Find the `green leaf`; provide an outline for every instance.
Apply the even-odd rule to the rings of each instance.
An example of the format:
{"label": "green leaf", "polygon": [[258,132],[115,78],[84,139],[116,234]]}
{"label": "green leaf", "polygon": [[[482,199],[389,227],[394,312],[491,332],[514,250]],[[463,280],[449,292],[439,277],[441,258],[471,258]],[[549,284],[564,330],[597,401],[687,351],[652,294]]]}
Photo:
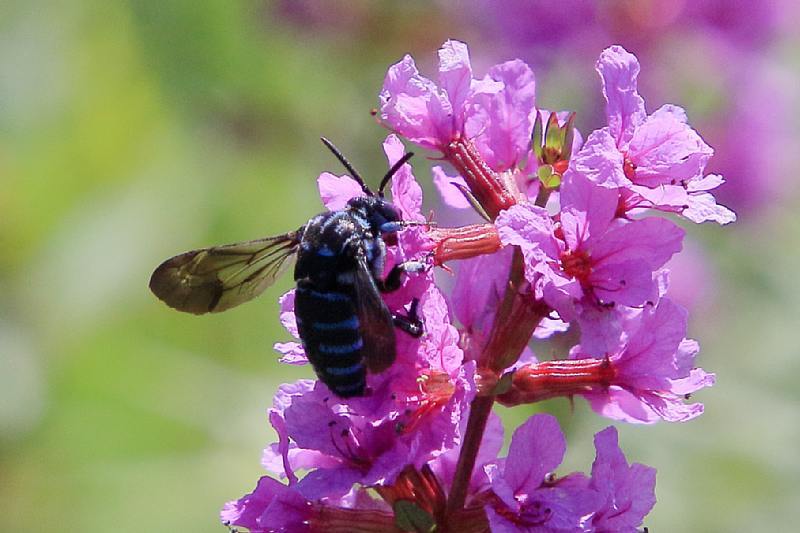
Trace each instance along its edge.
{"label": "green leaf", "polygon": [[563,138],[559,127],[557,114],[552,111],[548,119],[548,123],[545,130],[545,146],[551,148],[560,149]]}
{"label": "green leaf", "polygon": [[436,523],[434,519],[430,514],[413,502],[408,500],[398,500],[394,503],[393,508],[395,515],[395,523],[398,528],[404,531],[408,531],[418,533],[431,533],[436,531]]}
{"label": "green leaf", "polygon": [[554,171],[552,165],[542,165],[537,170],[538,177],[543,186],[549,189],[555,189],[561,184],[561,175],[555,172]]}
{"label": "green leaf", "polygon": [[572,112],[563,128],[564,134],[561,150],[561,159],[567,161],[571,158],[572,147],[574,140],[574,120],[577,113]]}
{"label": "green leaf", "polygon": [[531,138],[532,144],[533,149],[538,160],[541,161],[543,151],[542,147],[543,131],[543,125],[541,115],[537,109],[536,113],[536,117]]}

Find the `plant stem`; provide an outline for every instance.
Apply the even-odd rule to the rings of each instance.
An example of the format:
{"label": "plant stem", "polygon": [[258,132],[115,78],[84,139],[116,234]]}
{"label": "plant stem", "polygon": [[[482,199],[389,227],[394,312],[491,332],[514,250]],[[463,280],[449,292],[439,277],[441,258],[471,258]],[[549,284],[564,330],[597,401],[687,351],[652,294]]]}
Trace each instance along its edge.
{"label": "plant stem", "polygon": [[457,464],[455,476],[447,502],[446,513],[447,518],[464,508],[470,480],[482,439],[486,424],[494,402],[494,395],[476,397],[471,403],[468,423]]}
{"label": "plant stem", "polygon": [[[497,309],[491,333],[478,362],[480,368],[488,369],[499,375],[517,360],[530,339],[536,327],[549,310],[545,304],[534,301],[533,296],[524,288],[527,284],[524,274],[524,262],[521,250],[515,246],[508,282],[503,300]],[[470,482],[485,428],[495,400],[494,393],[483,396],[476,396],[472,401],[466,430],[462,442],[453,483],[447,500],[446,517],[451,517],[464,508]],[[545,205],[550,193],[549,189],[542,188],[535,202],[541,207]]]}

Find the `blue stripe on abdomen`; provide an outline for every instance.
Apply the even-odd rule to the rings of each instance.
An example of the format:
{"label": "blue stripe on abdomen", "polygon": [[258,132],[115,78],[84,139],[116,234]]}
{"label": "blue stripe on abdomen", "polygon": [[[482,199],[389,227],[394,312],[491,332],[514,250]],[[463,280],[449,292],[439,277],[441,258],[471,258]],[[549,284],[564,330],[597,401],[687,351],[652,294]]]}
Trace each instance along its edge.
{"label": "blue stripe on abdomen", "polygon": [[334,376],[342,376],[354,374],[363,370],[364,366],[360,363],[358,363],[351,366],[345,367],[324,367],[325,372]]}
{"label": "blue stripe on abdomen", "polygon": [[363,346],[363,339],[359,337],[354,343],[348,344],[333,344],[319,343],[317,347],[320,353],[327,355],[341,355],[350,354],[362,348]]}
{"label": "blue stripe on abdomen", "polygon": [[330,291],[321,292],[309,288],[298,286],[296,290],[312,297],[328,301],[350,301],[351,297],[345,293]]}

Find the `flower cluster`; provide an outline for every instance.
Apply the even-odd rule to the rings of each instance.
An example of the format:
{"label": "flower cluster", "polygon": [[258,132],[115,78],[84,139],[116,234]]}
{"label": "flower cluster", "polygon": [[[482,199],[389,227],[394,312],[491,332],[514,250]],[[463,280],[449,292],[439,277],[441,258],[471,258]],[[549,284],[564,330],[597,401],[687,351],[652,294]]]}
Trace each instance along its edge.
{"label": "flower cluster", "polygon": [[[716,202],[711,191],[723,180],[703,171],[713,151],[689,125],[682,109],[666,105],[648,115],[635,85],[639,68],[636,58],[617,45],[605,50],[598,60],[608,124],[584,138],[574,129],[574,113],[545,111],[536,106],[534,72],[519,59],[496,65],[482,78],[474,77],[465,44],[448,40],[440,50],[438,83],[421,75],[409,55],[389,69],[380,96],[380,119],[392,132],[383,145],[390,167],[405,153],[399,137],[438,153],[452,168],[434,167],[434,181],[446,204],[462,210],[473,207],[486,221],[457,227],[436,226],[422,215],[422,192],[407,163],[392,178],[392,201],[409,225],[387,251],[386,269],[411,259],[455,270],[451,283],[438,284],[431,267],[408,275],[399,290],[384,295],[384,304],[395,314],[415,308],[426,329],[420,339],[398,333],[396,362],[386,371],[367,376],[368,395],[341,399],[319,381],[304,380],[279,387],[268,417],[279,438],[264,451],[263,465],[268,472],[251,494],[225,505],[222,521],[252,531],[429,531],[433,527],[463,531],[636,531],[654,504],[655,469],[626,461],[612,426],[595,435],[596,457],[589,474],[556,475],[567,445],[555,417],[536,414],[514,431],[507,456],[499,458],[504,428],[491,409],[495,400],[510,407],[556,397],[582,396],[599,415],[626,422],[686,421],[702,413],[702,404],[685,402],[691,393],[713,384],[714,376],[694,366],[699,344],[686,338],[687,312],[669,298],[667,262],[681,250],[684,231],[661,212],[696,222],[730,223],[735,215]],[[320,196],[328,209],[337,210],[362,191],[357,181],[325,173],[319,177]],[[570,328],[579,328],[579,343],[556,359],[539,360],[529,346],[530,340],[546,338]],[[285,364],[307,363],[301,342],[276,343]],[[281,299],[281,320],[290,334],[298,337],[291,291]]]}

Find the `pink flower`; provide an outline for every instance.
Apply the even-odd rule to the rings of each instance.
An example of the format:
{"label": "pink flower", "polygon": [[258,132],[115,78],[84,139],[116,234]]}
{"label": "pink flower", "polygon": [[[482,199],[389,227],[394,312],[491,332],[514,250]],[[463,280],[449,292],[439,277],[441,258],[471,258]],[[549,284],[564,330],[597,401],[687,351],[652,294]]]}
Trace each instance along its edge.
{"label": "pink flower", "polygon": [[[658,298],[658,287],[653,274],[680,250],[684,232],[668,220],[652,217],[640,220],[629,221],[615,218],[617,192],[601,187],[578,174],[568,174],[562,186],[560,221],[556,223],[544,209],[528,204],[519,204],[500,214],[496,224],[503,244],[520,246],[525,257],[526,277],[534,287],[536,297],[543,300],[557,311],[562,319],[569,321],[580,319],[582,327],[591,335],[595,329],[614,328],[615,312],[609,306],[638,306]],[[605,348],[614,347],[604,343]]]}
{"label": "pink flower", "polygon": [[495,92],[502,88],[502,84],[488,80],[473,80],[467,45],[458,41],[446,41],[439,51],[439,85],[420,75],[412,57],[407,54],[402,61],[392,66],[387,73],[380,96],[382,120],[396,132],[421,145],[433,149],[441,149],[453,140],[463,135],[468,112],[468,101],[478,94]]}
{"label": "pink flower", "polygon": [[617,430],[613,427],[609,427],[595,435],[594,441],[596,452],[596,458],[593,464],[589,486],[600,494],[602,505],[591,515],[589,531],[607,531],[636,533],[644,518],[656,503],[654,490],[656,475],[655,469],[638,463],[629,465],[618,444]]}
{"label": "pink flower", "polygon": [[272,478],[265,476],[259,480],[253,492],[239,499],[226,503],[220,514],[221,522],[230,527],[246,527],[250,533],[272,533],[277,532],[298,533],[318,531],[325,529],[340,531],[348,530],[355,522],[364,528],[368,523],[372,531],[380,531],[392,527],[394,520],[391,509],[384,502],[375,500],[363,489],[354,490],[341,498],[326,498],[320,501],[311,501],[305,498],[290,485],[285,485]]}
{"label": "pink flower", "polygon": [[553,473],[560,464],[566,451],[566,442],[556,419],[548,414],[533,415],[513,433],[507,458],[485,467],[495,497],[486,508],[492,531],[502,533],[521,532],[581,532],[586,517],[598,507],[598,494],[589,488],[587,479],[581,474],[572,474],[559,480]]}
{"label": "pink flower", "polygon": [[275,531],[294,531],[298,532],[309,531],[307,520],[312,514],[311,503],[289,487],[270,477],[265,476],[260,478],[254,491],[239,499],[226,503],[220,514],[221,521],[226,525],[248,528],[251,533],[265,533]]}
{"label": "pink flower", "polygon": [[[686,421],[702,414],[704,405],[698,403],[690,404],[683,403],[691,393],[714,383],[714,375],[694,367],[694,360],[699,350],[697,342],[685,338],[687,327],[687,314],[685,310],[667,299],[662,299],[656,307],[648,306],[627,326],[628,338],[624,345],[607,359],[614,371],[614,378],[604,387],[596,387],[582,394],[589,402],[593,410],[604,416],[633,423],[652,423],[662,419],[668,421]],[[582,346],[575,346],[571,359],[580,360],[585,357]]]}
{"label": "pink flower", "polygon": [[711,220],[724,224],[735,220],[735,215],[725,207],[718,205],[709,191],[723,183],[722,177],[714,175],[704,176],[703,172],[713,151],[688,124],[684,110],[674,105],[664,105],[650,115],[646,114],[642,97],[638,94],[637,83],[639,64],[636,58],[620,46],[611,46],[602,53],[597,63],[597,68],[603,82],[603,92],[607,102],[606,111],[608,126],[593,132],[573,161],[572,169],[605,187],[621,189],[621,208],[626,212],[647,208],[680,213],[696,223]]}

